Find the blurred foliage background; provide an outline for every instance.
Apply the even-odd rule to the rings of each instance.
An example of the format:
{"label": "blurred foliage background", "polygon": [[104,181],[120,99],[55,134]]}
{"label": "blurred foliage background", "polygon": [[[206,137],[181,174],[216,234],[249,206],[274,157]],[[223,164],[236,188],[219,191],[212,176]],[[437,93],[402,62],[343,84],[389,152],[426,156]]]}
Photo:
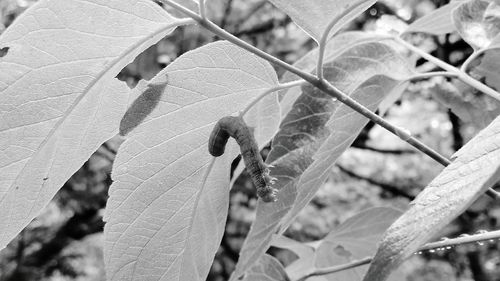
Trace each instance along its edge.
{"label": "blurred foliage background", "polygon": [[[109,141],[97,150],[63,187],[45,210],[0,253],[0,281],[44,280],[49,281],[69,280],[90,281],[105,280],[102,251],[103,211],[106,204],[108,188],[112,182],[110,174],[114,157],[121,141],[117,138]],[[427,183],[443,169],[430,158],[414,151],[408,145],[370,122],[351,148],[344,154],[315,198],[303,211],[287,232],[287,236],[300,241],[313,241],[323,237],[341,222],[361,210],[374,206],[392,206],[404,209]],[[292,64],[316,44],[286,16],[265,0],[210,0],[210,18],[231,33],[263,50]],[[385,116],[391,121],[406,128],[429,145],[449,157],[481,128],[474,122],[464,122],[433,98],[437,91],[443,91],[444,79],[433,79],[414,82]],[[432,280],[467,280],[490,281],[500,280],[500,259],[498,240],[482,244],[463,245],[444,251],[428,251],[414,257],[403,267],[408,276],[400,278],[415,281]],[[255,214],[256,199],[255,190],[244,172],[236,181],[230,195],[231,205],[224,237],[207,280],[214,281],[228,280],[238,258],[238,254]],[[185,52],[219,39],[215,36],[195,26],[178,28],[174,33],[148,49],[117,76],[132,88],[141,79],[150,79],[160,70]],[[376,31],[388,27],[403,26],[449,1],[385,0],[380,1],[349,25],[346,29]],[[483,230],[499,229],[500,215],[499,205],[484,196],[442,232],[441,236],[455,237],[461,234],[470,234]],[[455,34],[444,36],[413,35],[409,40],[441,59],[454,65],[460,65],[473,50]],[[37,0],[0,0],[0,33],[6,28],[28,7]],[[297,257],[286,251],[272,248],[268,251],[286,265]],[[422,71],[432,71],[434,66],[417,59],[417,68]],[[464,94],[473,90],[461,87]],[[279,75],[283,74],[282,69],[276,69]]]}

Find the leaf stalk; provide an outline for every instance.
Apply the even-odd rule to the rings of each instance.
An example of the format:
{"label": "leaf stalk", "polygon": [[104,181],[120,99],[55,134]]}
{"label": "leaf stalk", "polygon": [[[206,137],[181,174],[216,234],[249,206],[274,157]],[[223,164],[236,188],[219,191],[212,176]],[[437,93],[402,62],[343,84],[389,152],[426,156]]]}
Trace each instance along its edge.
{"label": "leaf stalk", "polygon": [[476,89],[490,96],[495,99],[500,101],[500,93],[499,93],[493,89],[473,78],[463,71],[439,59],[407,42],[400,37],[394,36],[393,38],[396,42],[431,62],[445,70],[449,72],[455,73],[459,79],[463,82]]}
{"label": "leaf stalk", "polygon": [[351,6],[346,7],[343,12],[334,18],[328,25],[323,33],[321,38],[318,44],[318,59],[317,63],[316,74],[319,79],[324,79],[323,70],[323,65],[325,50],[327,44],[328,38],[334,36],[335,34],[329,34],[331,30],[339,21],[350,13],[355,9],[365,2],[365,0],[359,0]]}

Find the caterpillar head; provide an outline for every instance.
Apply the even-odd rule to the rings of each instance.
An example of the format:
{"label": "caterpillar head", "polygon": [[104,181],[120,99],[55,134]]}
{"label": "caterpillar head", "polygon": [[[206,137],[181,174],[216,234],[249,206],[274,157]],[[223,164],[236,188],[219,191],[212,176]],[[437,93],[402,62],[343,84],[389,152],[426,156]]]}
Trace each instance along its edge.
{"label": "caterpillar head", "polygon": [[274,184],[277,179],[273,177],[270,176],[270,172],[268,168],[266,168],[264,173],[263,174],[264,182],[266,183],[265,186],[257,188],[257,195],[265,202],[273,202],[277,201],[277,196],[278,190],[272,186],[274,185]]}

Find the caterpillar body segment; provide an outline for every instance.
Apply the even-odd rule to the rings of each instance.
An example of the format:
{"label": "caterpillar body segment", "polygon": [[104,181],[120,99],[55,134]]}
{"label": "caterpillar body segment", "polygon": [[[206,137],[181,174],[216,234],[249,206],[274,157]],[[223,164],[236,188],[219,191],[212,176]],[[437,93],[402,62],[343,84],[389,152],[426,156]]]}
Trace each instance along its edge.
{"label": "caterpillar body segment", "polygon": [[271,202],[276,201],[276,196],[277,190],[272,187],[275,179],[271,177],[268,165],[264,163],[252,131],[246,124],[241,116],[227,116],[220,119],[216,124],[210,136],[208,144],[208,149],[210,154],[215,157],[221,156],[224,152],[229,137],[233,137],[240,147],[241,154],[247,169],[257,189],[257,195],[265,202]]}

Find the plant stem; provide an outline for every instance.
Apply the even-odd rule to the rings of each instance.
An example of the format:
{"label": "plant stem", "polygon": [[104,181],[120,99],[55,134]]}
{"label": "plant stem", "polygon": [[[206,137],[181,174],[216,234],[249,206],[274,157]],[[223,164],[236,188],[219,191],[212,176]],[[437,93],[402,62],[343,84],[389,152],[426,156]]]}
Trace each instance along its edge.
{"label": "plant stem", "polygon": [[199,0],[199,13],[201,17],[201,18],[205,19],[206,17],[205,4],[205,0]]}
{"label": "plant stem", "polygon": [[421,251],[439,248],[443,248],[450,247],[462,244],[466,244],[470,243],[479,242],[495,239],[500,239],[500,230],[495,231],[488,232],[477,234],[464,236],[451,239],[447,239],[435,242],[425,244],[425,245],[419,248],[419,251]]}
{"label": "plant stem", "polygon": [[[184,13],[198,22],[198,24],[220,37],[262,58],[295,74],[332,97],[337,99],[351,108],[405,141],[444,166],[450,165],[451,161],[414,137],[406,130],[392,124],[387,121],[353,99],[341,91],[324,79],[320,79],[313,75],[303,71],[253,46],[222,29],[210,21],[201,17],[197,14],[171,0],[160,0],[165,4],[169,5]],[[486,194],[495,199],[500,199],[500,194],[490,188]],[[456,74],[463,73],[448,65],[453,68],[451,71],[459,72]],[[428,54],[422,51],[426,56]],[[440,61],[436,58],[433,59]],[[406,44],[410,45],[402,40]]]}
{"label": "plant stem", "polygon": [[328,25],[323,33],[321,38],[318,44],[319,48],[318,53],[318,58],[316,72],[317,76],[320,80],[324,79],[323,72],[323,62],[324,58],[325,50],[329,36],[333,36],[335,34],[329,34],[331,30],[339,21],[365,2],[365,0],[359,0],[351,6],[347,6],[342,13],[336,16]]}
{"label": "plant stem", "polygon": [[306,83],[306,81],[302,80],[297,80],[299,81],[294,81],[286,83],[280,84],[272,88],[270,88],[265,91],[260,95],[253,100],[247,105],[245,109],[240,112],[240,116],[244,116],[250,109],[262,99],[268,95],[276,91],[302,85]]}
{"label": "plant stem", "polygon": [[475,60],[478,56],[485,52],[488,49],[479,49],[481,50],[474,51],[465,61],[460,68],[460,72],[461,71],[465,73],[466,73],[467,70],[470,63]]}
{"label": "plant stem", "polygon": [[476,89],[500,101],[500,94],[493,89],[469,76],[464,72],[457,68],[441,60],[418,48],[407,42],[399,37],[394,36],[393,39],[394,40],[408,49],[424,58],[438,66],[449,72],[456,73],[457,77],[463,82]]}
{"label": "plant stem", "polygon": [[[467,236],[450,239],[429,243],[426,244],[419,248],[417,254],[421,251],[436,249],[441,249],[455,246],[463,244],[474,243],[490,240],[496,239],[500,239],[500,230],[496,230],[498,231],[493,231]],[[303,281],[312,276],[325,275],[349,269],[367,264],[371,262],[372,257],[367,257],[358,260],[352,261],[348,263],[334,266],[330,267],[320,268],[308,273],[304,276],[296,280],[298,281]]]}
{"label": "plant stem", "polygon": [[353,268],[370,263],[372,259],[371,257],[366,257],[361,259],[352,261],[348,263],[331,267],[321,268],[315,270],[315,271],[308,274],[303,277],[300,278],[296,281],[305,281],[307,278],[320,275],[324,275],[333,273]]}
{"label": "plant stem", "polygon": [[414,75],[406,79],[406,81],[412,81],[417,80],[430,78],[438,76],[442,76],[449,77],[457,78],[459,76],[455,73],[446,71],[435,71],[437,72],[433,72],[419,73]]}

